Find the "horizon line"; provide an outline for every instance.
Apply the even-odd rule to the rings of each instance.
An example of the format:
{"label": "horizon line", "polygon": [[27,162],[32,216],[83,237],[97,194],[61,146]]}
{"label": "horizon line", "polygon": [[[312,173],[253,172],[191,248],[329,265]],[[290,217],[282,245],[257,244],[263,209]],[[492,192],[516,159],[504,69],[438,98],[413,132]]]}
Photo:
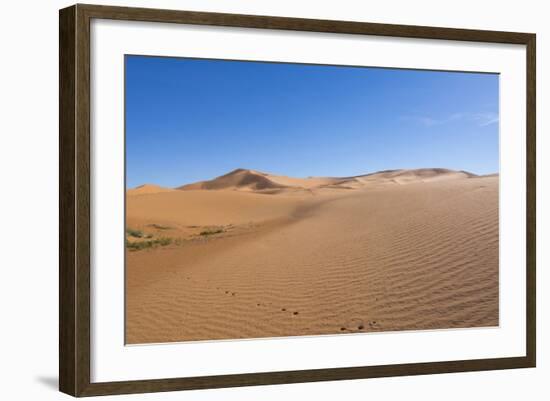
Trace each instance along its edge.
{"label": "horizon line", "polygon": [[430,170],[443,170],[455,172],[460,172],[471,175],[475,177],[479,177],[499,175],[500,171],[484,174],[479,174],[469,171],[461,169],[454,169],[443,167],[421,167],[417,168],[400,168],[379,170],[362,174],[339,176],[332,176],[310,175],[303,177],[267,172],[255,169],[245,168],[235,168],[226,173],[209,178],[204,179],[180,184],[173,186],[166,186],[150,182],[146,182],[133,187],[126,186],[126,190],[138,189],[148,185],[153,185],[164,188],[175,189],[184,186],[212,180],[239,172],[245,171],[252,172],[264,175],[279,176],[298,179],[330,178],[339,179],[349,179],[368,176],[377,174],[394,172],[399,171]]}

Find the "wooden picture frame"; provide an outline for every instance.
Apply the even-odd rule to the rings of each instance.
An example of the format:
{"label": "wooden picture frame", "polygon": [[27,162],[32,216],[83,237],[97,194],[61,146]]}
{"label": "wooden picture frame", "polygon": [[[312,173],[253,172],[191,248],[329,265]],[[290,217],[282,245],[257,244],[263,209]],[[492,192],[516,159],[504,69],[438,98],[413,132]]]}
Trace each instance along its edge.
{"label": "wooden picture frame", "polygon": [[[536,325],[535,218],[536,214],[535,135],[536,112],[535,107],[535,56],[536,38],[534,34],[354,22],[164,10],[88,5],[79,4],[60,10],[59,20],[60,72],[59,78],[60,170],[59,214],[60,218],[59,313],[59,391],[75,396],[86,396],[198,389],[382,377],[534,367],[536,359]],[[90,20],[103,19],[187,24],[332,33],[514,44],[526,45],[527,99],[526,137],[527,185],[526,199],[527,209],[525,276],[526,274],[526,356],[423,363],[273,372],[94,383],[90,381],[91,343],[90,322],[90,97]]]}

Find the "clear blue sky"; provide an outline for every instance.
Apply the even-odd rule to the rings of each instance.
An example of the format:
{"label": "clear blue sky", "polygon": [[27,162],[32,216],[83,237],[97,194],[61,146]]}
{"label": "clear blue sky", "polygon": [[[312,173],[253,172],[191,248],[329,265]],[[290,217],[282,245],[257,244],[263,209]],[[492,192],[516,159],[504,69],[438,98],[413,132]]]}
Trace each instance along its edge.
{"label": "clear blue sky", "polygon": [[482,174],[499,172],[499,90],[498,75],[466,73],[251,62],[132,56],[126,56],[126,136],[127,188],[149,183],[172,187],[218,176],[237,168],[246,168],[296,177],[319,176],[352,176],[387,169],[433,167],[442,167]]}

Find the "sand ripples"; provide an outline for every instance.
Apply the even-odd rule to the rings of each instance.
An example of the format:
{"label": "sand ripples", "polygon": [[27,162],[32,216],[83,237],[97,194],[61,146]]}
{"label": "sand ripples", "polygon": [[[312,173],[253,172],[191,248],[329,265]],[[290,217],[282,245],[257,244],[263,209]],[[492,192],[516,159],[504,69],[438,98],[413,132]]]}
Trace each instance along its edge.
{"label": "sand ripples", "polygon": [[489,177],[384,187],[368,190],[359,190],[341,197],[316,200],[315,204],[302,203],[300,213],[292,215],[289,222],[275,229],[260,231],[246,236],[177,247],[128,254],[127,281],[127,342],[133,343],[307,335],[396,330],[411,330],[487,326],[498,326],[498,177]]}

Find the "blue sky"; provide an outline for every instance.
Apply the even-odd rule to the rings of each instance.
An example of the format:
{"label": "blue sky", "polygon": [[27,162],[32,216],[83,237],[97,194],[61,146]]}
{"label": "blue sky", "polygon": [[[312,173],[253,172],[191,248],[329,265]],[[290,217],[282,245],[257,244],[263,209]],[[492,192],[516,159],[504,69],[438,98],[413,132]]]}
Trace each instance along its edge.
{"label": "blue sky", "polygon": [[387,169],[433,167],[442,167],[482,174],[499,172],[499,91],[498,74],[485,74],[351,67],[133,56],[126,56],[126,142],[127,188],[149,183],[171,187],[219,176],[237,168],[246,168],[296,177],[319,176],[351,176]]}

